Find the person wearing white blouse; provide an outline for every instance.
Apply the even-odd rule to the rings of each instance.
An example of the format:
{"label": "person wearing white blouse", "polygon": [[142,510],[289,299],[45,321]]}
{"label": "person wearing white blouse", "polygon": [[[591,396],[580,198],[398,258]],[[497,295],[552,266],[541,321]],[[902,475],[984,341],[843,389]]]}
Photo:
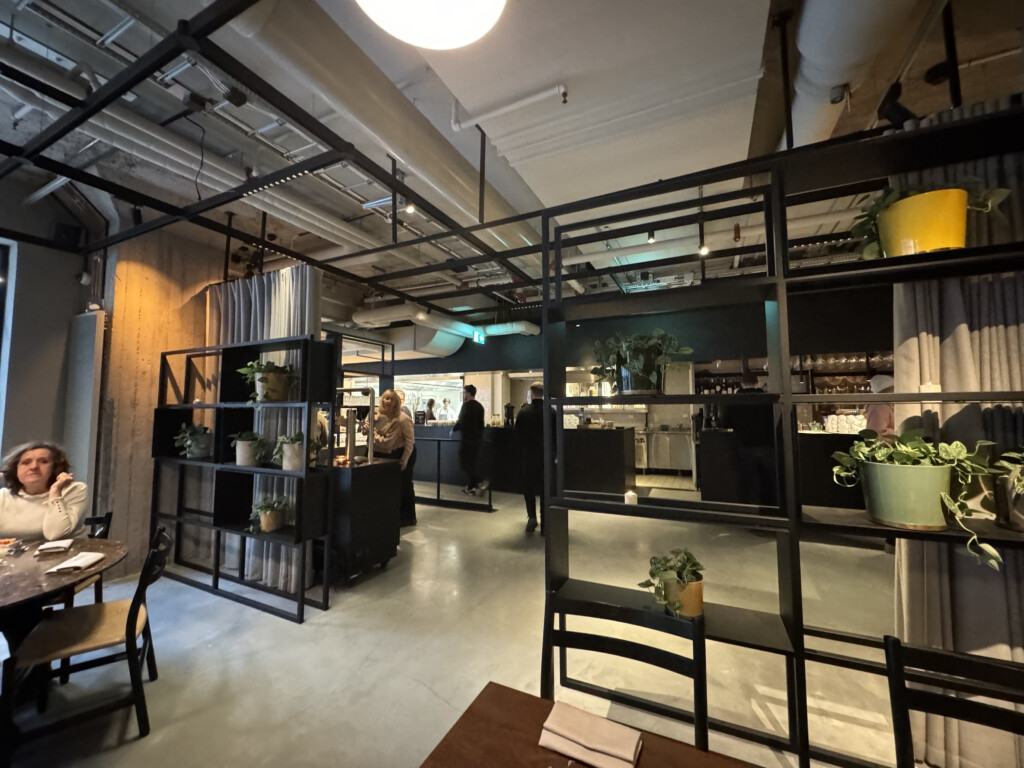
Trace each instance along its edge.
{"label": "person wearing white blouse", "polygon": [[0,537],[54,540],[82,534],[84,530],[83,522],[88,502],[86,484],[74,481],[67,458],[60,446],[46,442],[33,442],[16,447],[4,460],[2,466],[2,477],[6,487],[0,490]]}

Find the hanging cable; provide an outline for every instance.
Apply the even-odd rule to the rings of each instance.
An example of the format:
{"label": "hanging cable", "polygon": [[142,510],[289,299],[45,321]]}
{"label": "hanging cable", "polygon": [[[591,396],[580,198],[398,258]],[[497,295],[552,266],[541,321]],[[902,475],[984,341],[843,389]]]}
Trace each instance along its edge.
{"label": "hanging cable", "polygon": [[201,137],[199,145],[200,155],[200,163],[194,180],[198,201],[202,200],[199,184],[199,179],[203,169],[205,161],[205,128],[199,123],[193,120],[189,117],[185,115],[184,119],[199,128],[201,132]]}

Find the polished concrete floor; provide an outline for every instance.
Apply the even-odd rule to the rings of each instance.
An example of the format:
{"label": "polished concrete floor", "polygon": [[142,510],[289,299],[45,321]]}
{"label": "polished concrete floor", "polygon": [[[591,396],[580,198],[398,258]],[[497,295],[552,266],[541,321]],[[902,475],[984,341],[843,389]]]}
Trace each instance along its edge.
{"label": "polished concrete floor", "polygon": [[[525,534],[521,498],[494,493],[495,514],[419,506],[419,526],[404,530],[400,554],[389,565],[334,593],[330,612],[311,611],[301,626],[164,579],[152,587],[149,601],[161,677],[146,686],[153,731],[139,740],[133,714],[128,710],[22,749],[15,764],[29,766],[330,766],[396,768],[418,765],[489,679],[533,693],[538,691],[543,594],[543,537]],[[777,607],[775,539],[731,528],[571,513],[571,567],[573,576],[632,587],[645,577],[648,556],[681,544],[694,551],[706,567],[706,600],[767,610]],[[874,634],[892,631],[892,558],[880,551],[807,543],[803,548],[804,597],[807,623]],[[812,664],[808,668],[812,742],[888,764],[894,762],[884,678]],[[786,729],[785,674],[777,656],[709,642],[709,693],[711,716],[781,733]],[[571,674],[614,688],[683,704],[689,700],[688,681],[643,665],[595,654],[571,653]],[[690,728],[565,689],[557,697],[619,720],[690,741]],[[127,669],[120,665],[81,673],[51,696],[55,713],[81,697],[127,685]],[[772,768],[796,766],[792,756],[712,733],[711,748]],[[108,599],[130,595],[133,583],[109,586]],[[643,630],[626,630],[622,636],[645,637]]]}

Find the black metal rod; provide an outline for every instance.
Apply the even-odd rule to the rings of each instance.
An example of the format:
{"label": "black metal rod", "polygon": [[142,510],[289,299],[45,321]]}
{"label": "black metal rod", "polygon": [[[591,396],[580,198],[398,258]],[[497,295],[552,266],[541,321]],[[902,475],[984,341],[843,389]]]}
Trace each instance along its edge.
{"label": "black metal rod", "polygon": [[[390,221],[391,227],[391,237],[393,245],[398,243],[398,194],[396,189],[392,186],[391,204],[392,208]],[[389,156],[391,163],[391,174],[393,178],[398,179],[397,166],[397,160],[393,156]]]}
{"label": "black metal rod", "polygon": [[[223,279],[226,282],[229,278],[230,253],[231,239],[230,233],[225,236],[224,264]],[[230,229],[234,213],[229,211],[227,214],[227,224]]]}
{"label": "black metal rod", "polygon": [[944,42],[946,59],[945,65],[947,73],[951,107],[956,108],[962,106],[962,98],[958,56],[957,51],[952,2],[948,0],[943,8],[942,17]]}
{"label": "black metal rod", "polygon": [[[266,243],[267,218],[267,214],[264,210],[261,217],[261,229],[259,238],[262,243]],[[261,245],[258,252],[259,259],[258,264],[258,270],[259,274],[263,274],[263,268],[266,249],[266,245]]]}
{"label": "black metal rod", "polygon": [[787,10],[776,14],[772,20],[772,25],[779,31],[780,74],[784,112],[786,145],[788,150],[794,149],[794,135],[792,119],[791,77],[789,59],[788,23],[792,16],[792,11]]}
{"label": "black metal rod", "polygon": [[486,159],[486,134],[478,124],[476,127],[480,135],[479,168],[479,190],[478,213],[478,221],[484,223],[485,211]]}
{"label": "black metal rod", "polygon": [[28,233],[10,229],[4,227],[0,227],[0,237],[22,243],[35,245],[72,254],[79,255],[80,251],[77,247],[68,247],[50,239]]}

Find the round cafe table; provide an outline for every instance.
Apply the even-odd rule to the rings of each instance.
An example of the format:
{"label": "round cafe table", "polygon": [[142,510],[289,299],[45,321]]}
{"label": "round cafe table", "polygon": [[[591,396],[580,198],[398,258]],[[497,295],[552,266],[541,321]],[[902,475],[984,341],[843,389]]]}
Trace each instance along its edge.
{"label": "round cafe table", "polygon": [[[36,549],[43,541],[26,542],[29,549],[17,555],[8,554],[0,558],[0,614],[5,609],[42,598],[57,595],[81,581],[106,570],[123,560],[128,550],[124,544],[115,540],[82,538],[76,539],[68,551],[35,555]],[[104,559],[86,570],[49,574],[45,571],[82,552],[92,552],[104,554]]]}

